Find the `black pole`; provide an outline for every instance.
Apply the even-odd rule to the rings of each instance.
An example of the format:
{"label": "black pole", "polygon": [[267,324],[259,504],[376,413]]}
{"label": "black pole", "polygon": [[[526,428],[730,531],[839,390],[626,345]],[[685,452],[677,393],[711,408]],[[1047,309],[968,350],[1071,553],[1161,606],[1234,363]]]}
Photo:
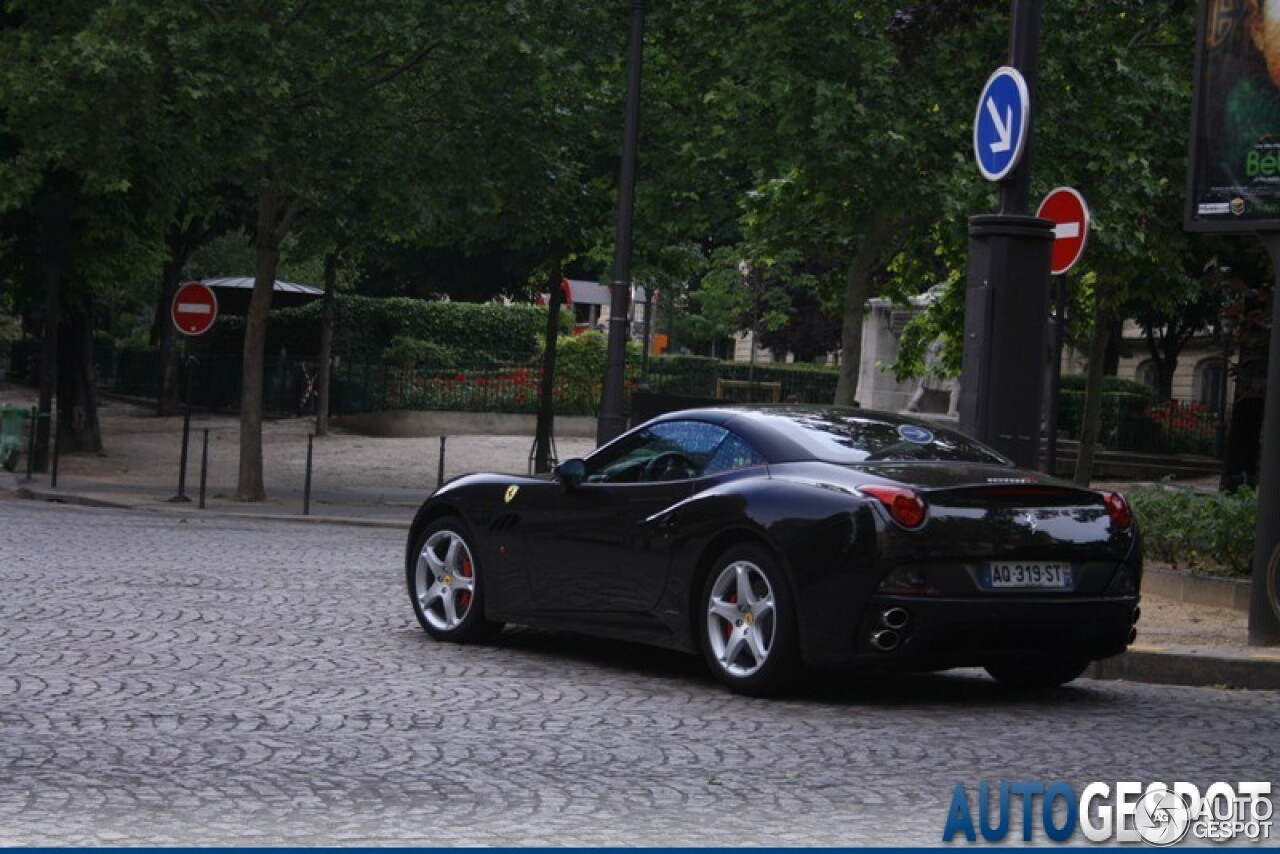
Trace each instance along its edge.
{"label": "black pole", "polygon": [[[1026,84],[1028,99],[1034,108],[1038,79],[1038,52],[1042,13],[1042,0],[1011,0],[1011,24],[1009,54],[1009,64],[1020,72]],[[1028,113],[1028,122],[1024,132],[1026,140],[1019,163],[1007,180],[1000,182],[1000,213],[1006,215],[1027,215],[1029,211],[1033,117],[1033,108]]]}
{"label": "black pole", "polygon": [[550,471],[554,415],[553,396],[557,346],[559,331],[559,319],[564,296],[562,288],[565,281],[557,263],[549,282],[548,317],[545,335],[544,354],[534,441],[533,469],[536,474]]}
{"label": "black pole", "polygon": [[313,447],[314,434],[309,434],[308,439],[304,487],[303,515],[309,515],[312,479]]}
{"label": "black pole", "polygon": [[1273,263],[1272,317],[1261,441],[1261,455],[1257,496],[1257,512],[1248,631],[1249,645],[1280,645],[1280,232],[1270,232],[1260,235]]}
{"label": "black pole", "polygon": [[1057,442],[1059,407],[1059,399],[1061,387],[1061,360],[1064,345],[1067,291],[1066,278],[1064,274],[1054,277],[1056,300],[1052,364],[1050,376],[1050,391],[1046,409],[1046,463],[1045,470],[1052,475],[1056,474],[1057,460]]}
{"label": "black pole", "polygon": [[171,498],[169,502],[180,503],[189,502],[190,498],[185,495],[185,484],[188,456],[188,448],[192,407],[192,393],[193,371],[197,361],[194,356],[188,356],[185,362],[185,396],[183,430],[181,444],[180,469],[177,494]]}
{"label": "black pole", "polygon": [[202,453],[199,495],[199,508],[203,510],[206,506],[206,493],[208,461],[209,428],[203,429]]}
{"label": "black pole", "polygon": [[1225,450],[1227,398],[1229,386],[1229,365],[1231,344],[1229,332],[1226,327],[1225,318],[1219,317],[1219,333],[1222,339],[1222,364],[1219,382],[1214,444],[1214,456],[1225,463]]}
{"label": "black pole", "polygon": [[631,294],[631,261],[639,118],[639,104],[645,6],[643,0],[633,0],[630,23],[627,93],[620,181],[613,282],[612,286],[608,340],[608,358],[602,392],[601,409],[597,430],[597,443],[603,444],[620,435],[626,427],[623,409],[623,392]]}
{"label": "black pole", "polygon": [[36,454],[37,430],[37,423],[40,416],[38,407],[32,407],[31,412],[28,443],[27,450],[27,463],[26,476],[24,482],[29,482],[33,481],[34,466]]}
{"label": "black pole", "polygon": [[50,488],[57,488],[59,453],[59,437],[60,431],[58,423],[55,419],[51,429],[52,443],[52,460],[50,484]]}
{"label": "black pole", "polygon": [[1038,47],[1042,0],[1011,0],[1010,64],[1024,77],[1029,105],[1023,152],[1017,165],[1000,183],[1000,214],[970,217],[963,370],[959,406],[960,428],[999,450],[1023,467],[1038,468],[1044,388],[1043,357],[1030,355],[1045,353],[1045,318],[1048,312],[1051,249],[1054,237],[1053,222],[1028,215],[1034,99],[1038,75]]}
{"label": "black pole", "polygon": [[440,439],[438,469],[437,488],[444,484],[445,463],[446,437],[441,435]]}

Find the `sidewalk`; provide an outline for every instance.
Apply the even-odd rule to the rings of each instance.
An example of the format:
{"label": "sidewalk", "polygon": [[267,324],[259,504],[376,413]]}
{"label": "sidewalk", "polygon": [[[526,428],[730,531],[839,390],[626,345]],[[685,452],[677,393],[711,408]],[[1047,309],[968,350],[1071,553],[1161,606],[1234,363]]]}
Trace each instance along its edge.
{"label": "sidewalk", "polygon": [[[56,488],[47,473],[25,480],[25,456],[14,474],[0,470],[0,495],[163,513],[205,513],[289,520],[315,524],[372,525],[407,529],[418,506],[442,479],[474,471],[529,472],[532,436],[454,436],[422,438],[382,438],[345,433],[340,419],[332,420],[330,435],[311,440],[312,469],[309,514],[303,516],[309,434],[315,430],[313,419],[295,418],[266,422],[263,427],[264,481],[268,500],[256,504],[234,501],[239,453],[239,422],[232,416],[198,413],[192,417],[188,465],[182,492],[190,501],[172,501],[178,495],[183,417],[156,417],[148,407],[107,399],[100,409],[105,450],[102,455],[68,454],[59,458]],[[1176,592],[1146,588],[1137,642],[1125,655],[1094,665],[1094,677],[1174,684],[1280,689],[1280,649],[1247,646],[1247,613],[1236,608],[1197,604],[1196,596],[1183,592],[1208,583],[1189,576]],[[555,441],[560,460],[591,452],[594,441],[566,437]],[[29,407],[35,400],[29,389],[0,388],[0,402]],[[199,509],[203,435],[207,428],[209,440],[205,509]]]}

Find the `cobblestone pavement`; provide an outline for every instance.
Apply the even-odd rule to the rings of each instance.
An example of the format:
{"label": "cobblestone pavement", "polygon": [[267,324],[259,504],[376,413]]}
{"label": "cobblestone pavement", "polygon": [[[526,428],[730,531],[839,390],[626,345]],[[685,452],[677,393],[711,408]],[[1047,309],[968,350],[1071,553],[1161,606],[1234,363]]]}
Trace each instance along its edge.
{"label": "cobblestone pavement", "polygon": [[976,672],[884,680],[825,677],[789,701],[759,701],[732,696],[713,684],[691,657],[547,633],[511,629],[486,648],[434,644],[417,628],[402,589],[403,531],[197,515],[148,514],[7,500],[0,509],[0,844],[37,845],[622,845],[828,845],[939,842],[953,784],[1005,779],[1066,780],[1078,789],[1093,780],[1267,780],[1280,765],[1277,694],[1089,681],[1039,699],[1012,697]]}

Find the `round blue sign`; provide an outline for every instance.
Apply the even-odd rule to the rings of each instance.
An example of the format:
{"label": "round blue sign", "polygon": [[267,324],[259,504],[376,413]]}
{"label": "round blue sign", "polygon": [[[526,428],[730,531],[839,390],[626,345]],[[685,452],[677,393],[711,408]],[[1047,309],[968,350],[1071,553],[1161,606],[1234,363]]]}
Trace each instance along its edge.
{"label": "round blue sign", "polygon": [[933,441],[934,435],[931,431],[926,428],[916,425],[909,424],[899,425],[898,431],[899,435],[906,441],[919,444],[927,444]]}
{"label": "round blue sign", "polygon": [[1016,167],[1022,155],[1028,133],[1030,102],[1026,81],[1017,69],[1003,65],[991,75],[983,89],[975,114],[974,129],[974,150],[979,168],[984,178],[993,181],[1002,180]]}

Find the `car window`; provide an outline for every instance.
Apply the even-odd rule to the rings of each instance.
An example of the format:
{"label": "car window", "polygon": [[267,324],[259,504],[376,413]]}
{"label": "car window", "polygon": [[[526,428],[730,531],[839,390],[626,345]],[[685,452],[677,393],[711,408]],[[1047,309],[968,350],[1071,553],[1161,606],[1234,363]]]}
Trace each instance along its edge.
{"label": "car window", "polygon": [[853,463],[883,461],[957,461],[1009,465],[1009,460],[987,447],[959,433],[923,424],[884,419],[852,412],[823,411],[819,412],[789,412],[784,415],[766,416],[770,426],[800,444],[814,459],[837,463]]}
{"label": "car window", "polygon": [[587,481],[592,482],[653,482],[686,479],[761,463],[764,459],[745,440],[720,426],[700,421],[672,421],[656,424],[635,433],[603,452],[587,458]]}

